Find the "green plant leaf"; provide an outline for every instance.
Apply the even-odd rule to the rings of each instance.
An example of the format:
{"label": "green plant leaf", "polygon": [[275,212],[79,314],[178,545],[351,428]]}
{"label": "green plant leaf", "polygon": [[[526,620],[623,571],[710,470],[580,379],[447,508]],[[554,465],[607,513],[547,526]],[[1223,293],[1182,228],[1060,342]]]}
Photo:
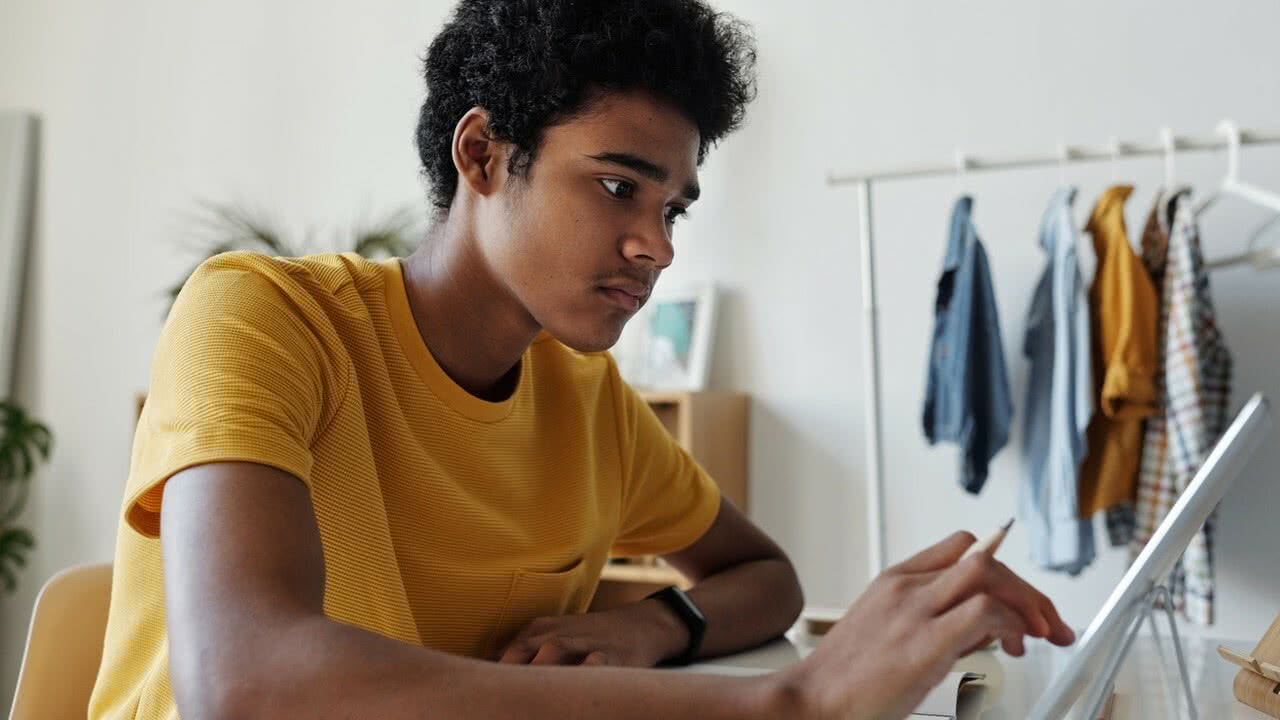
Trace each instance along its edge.
{"label": "green plant leaf", "polygon": [[227,204],[200,201],[204,214],[197,216],[198,223],[204,226],[205,230],[213,235],[216,245],[230,245],[234,249],[265,249],[278,256],[292,256],[298,254],[283,238],[270,222],[262,218],[261,214]]}
{"label": "green plant leaf", "polygon": [[34,539],[30,532],[23,528],[11,527],[0,533],[0,575],[6,592],[12,592],[16,589],[17,579],[15,568],[25,567],[27,562],[26,555],[34,546]]}
{"label": "green plant leaf", "polygon": [[19,438],[18,443],[14,446],[17,454],[18,464],[18,469],[13,479],[20,481],[28,477],[31,473],[34,467],[34,462],[31,456],[29,447],[25,443],[23,438]]}
{"label": "green plant leaf", "polygon": [[[28,415],[24,409],[9,401],[0,403],[0,428],[4,432],[0,437],[0,527],[5,526],[21,512],[27,501],[30,480],[39,461],[47,461],[51,453],[52,443],[52,434],[47,425]],[[24,538],[30,539],[29,534],[20,534],[9,538]],[[0,535],[0,541],[4,541],[5,535]]]}
{"label": "green plant leaf", "polygon": [[36,447],[39,452],[41,459],[47,461],[51,455],[52,449],[52,433],[46,425],[39,423],[35,423],[32,427],[31,432],[32,444]]}
{"label": "green plant leaf", "polygon": [[28,478],[16,483],[16,488],[6,490],[4,504],[0,506],[4,510],[0,516],[0,525],[6,525],[16,519],[24,508],[29,494],[30,482]]}
{"label": "green plant leaf", "polygon": [[393,212],[379,222],[355,232],[356,240],[353,251],[364,257],[371,257],[375,255],[402,256],[410,254],[414,248],[411,236],[417,223],[413,212],[407,208],[402,208]]}
{"label": "green plant leaf", "polygon": [[7,557],[12,558],[15,563],[21,565],[25,564],[25,553],[34,547],[34,539],[30,532],[24,528],[18,527],[8,527],[0,536],[0,558]]}

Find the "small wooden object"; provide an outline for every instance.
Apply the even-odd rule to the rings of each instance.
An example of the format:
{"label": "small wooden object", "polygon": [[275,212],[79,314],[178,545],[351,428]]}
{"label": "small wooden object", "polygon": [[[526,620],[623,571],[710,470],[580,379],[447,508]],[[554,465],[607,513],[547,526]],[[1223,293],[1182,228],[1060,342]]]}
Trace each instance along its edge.
{"label": "small wooden object", "polygon": [[811,606],[806,606],[803,610],[801,616],[805,632],[812,637],[821,637],[826,635],[843,616],[846,611],[839,608]]}
{"label": "small wooden object", "polygon": [[1280,617],[1277,617],[1249,656],[1219,645],[1218,650],[1220,656],[1241,668],[1234,681],[1233,690],[1237,700],[1275,718],[1280,718]]}

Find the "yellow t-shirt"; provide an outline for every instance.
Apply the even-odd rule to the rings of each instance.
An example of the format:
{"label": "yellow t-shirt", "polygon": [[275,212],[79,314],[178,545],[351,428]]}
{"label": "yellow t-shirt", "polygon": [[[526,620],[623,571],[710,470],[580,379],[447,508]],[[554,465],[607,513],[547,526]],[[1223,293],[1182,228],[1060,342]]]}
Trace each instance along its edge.
{"label": "yellow t-shirt", "polygon": [[136,431],[117,547],[104,657],[90,705],[89,718],[177,718],[170,681],[158,521],[165,481],[190,466],[221,461],[251,461],[288,471],[308,487],[323,547],[326,568],[324,610],[329,617],[404,642],[473,657],[486,657],[534,617],[586,611],[608,554],[665,554],[692,545],[714,522],[720,497],[711,479],[673,440],[647,405],[623,382],[609,353],[579,353],[543,333],[521,357],[518,387],[507,401],[488,402],[468,394],[444,373],[421,339],[411,313],[398,259],[376,262],[351,254],[282,258],[239,252],[212,257],[189,279],[166,322],[153,361],[150,392]]}

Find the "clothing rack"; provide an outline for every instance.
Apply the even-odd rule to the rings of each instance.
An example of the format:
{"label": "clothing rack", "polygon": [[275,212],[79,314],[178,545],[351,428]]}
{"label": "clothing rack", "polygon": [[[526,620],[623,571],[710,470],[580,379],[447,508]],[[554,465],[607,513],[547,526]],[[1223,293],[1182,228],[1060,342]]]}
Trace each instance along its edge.
{"label": "clothing rack", "polygon": [[[833,188],[855,187],[858,199],[858,229],[861,242],[861,272],[864,319],[864,371],[867,473],[866,496],[870,572],[873,578],[883,570],[885,562],[884,544],[883,457],[879,338],[879,312],[874,268],[875,244],[872,223],[872,187],[880,181],[932,177],[980,172],[1053,166],[1141,157],[1164,156],[1166,186],[1174,187],[1175,153],[1233,150],[1229,172],[1232,179],[1236,170],[1234,151],[1245,146],[1280,144],[1280,132],[1242,130],[1225,120],[1218,130],[1222,137],[1196,138],[1175,136],[1169,128],[1162,128],[1158,144],[1122,142],[1114,138],[1104,147],[1059,144],[1055,153],[1039,155],[992,157],[973,157],[957,149],[953,164],[896,168],[857,173],[827,173],[826,185]],[[1226,261],[1232,263],[1244,261],[1249,256],[1240,256]]]}

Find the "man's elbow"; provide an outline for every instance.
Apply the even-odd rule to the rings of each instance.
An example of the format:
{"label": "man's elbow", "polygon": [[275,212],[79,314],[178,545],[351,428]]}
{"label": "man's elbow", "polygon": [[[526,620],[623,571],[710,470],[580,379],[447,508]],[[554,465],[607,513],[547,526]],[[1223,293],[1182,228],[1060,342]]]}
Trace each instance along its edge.
{"label": "man's elbow", "polygon": [[252,650],[234,654],[209,648],[186,649],[171,647],[170,679],[179,717],[215,720],[251,720],[257,717],[285,717],[290,715],[284,699],[270,687],[278,689],[292,685],[288,678],[279,678],[279,673],[260,666],[260,660],[266,655]]}
{"label": "man's elbow", "polygon": [[171,678],[175,703],[180,717],[198,718],[212,720],[225,720],[251,718],[260,710],[251,699],[254,694],[246,677],[237,677],[224,670],[215,670],[197,675],[173,671],[171,666]]}
{"label": "man's elbow", "polygon": [[803,610],[805,603],[804,593],[797,573],[789,558],[784,555],[781,560],[785,567],[787,580],[785,590],[782,596],[782,604],[786,610],[785,614],[788,629],[798,620]]}

